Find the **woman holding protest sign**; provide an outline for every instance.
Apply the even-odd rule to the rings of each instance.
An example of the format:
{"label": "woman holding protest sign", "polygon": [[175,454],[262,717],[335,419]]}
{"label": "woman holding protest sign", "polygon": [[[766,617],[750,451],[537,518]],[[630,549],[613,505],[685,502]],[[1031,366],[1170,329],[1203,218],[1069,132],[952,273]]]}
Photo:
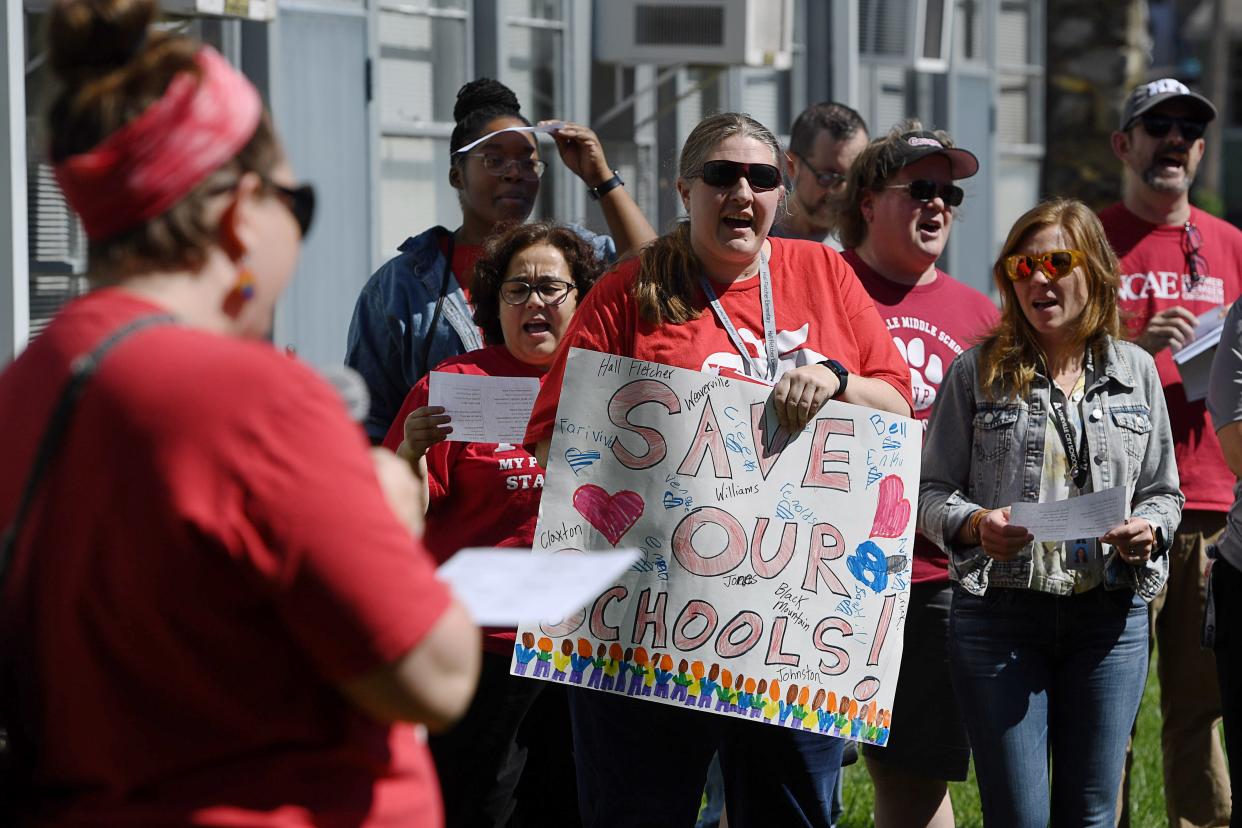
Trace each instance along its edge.
{"label": "woman holding protest sign", "polygon": [[[499,227],[526,221],[534,209],[546,163],[541,160],[537,141],[513,91],[498,81],[482,77],[460,88],[453,114],[456,123],[450,138],[449,184],[457,191],[463,222],[454,232],[437,225],[402,243],[399,254],[373,274],[361,292],[349,330],[346,362],[363,376],[371,393],[371,410],[364,424],[374,441],[382,441],[412,385],[443,359],[484,347],[478,331],[471,323],[472,271],[488,237]],[[608,263],[656,236],[616,171],[610,168],[595,132],[577,123],[548,122],[537,127],[552,134],[563,164],[584,183],[601,208],[612,236],[598,236],[581,227],[573,228],[593,246],[596,256]]]}
{"label": "woman holding protest sign", "polygon": [[[568,227],[545,223],[518,225],[491,239],[474,269],[475,320],[488,347],[444,360],[435,371],[478,376],[543,378],[579,302],[599,277],[602,268],[590,245]],[[429,406],[429,375],[416,383],[383,443],[416,467],[425,462],[428,493],[426,543],[441,563],[462,548],[476,546],[531,548],[545,472],[522,446],[447,441],[453,425],[443,406]],[[507,825],[515,807],[514,794],[524,770],[536,763],[546,747],[556,714],[567,723],[563,691],[508,675],[516,638],[512,629],[487,631],[479,689],[468,713],[452,731],[432,737],[430,743],[441,781],[448,825]],[[539,740],[519,738],[519,727],[542,690],[555,692],[555,702],[543,702]]]}
{"label": "woman holding protest sign", "polygon": [[[526,439],[545,460],[570,346],[697,370],[719,370],[773,385],[772,397],[780,424],[792,433],[802,429],[830,398],[910,415],[910,374],[869,298],[837,253],[817,243],[768,238],[784,196],[779,167],[782,148],[769,130],[744,114],[722,113],[702,120],[687,138],[681,155],[677,188],[690,218],[602,279],[575,316],[535,406]],[[842,742],[814,733],[745,722],[600,693],[570,692],[581,810],[586,825],[692,825],[712,753],[720,752],[730,825],[827,826]],[[677,761],[662,765],[658,787],[648,778],[650,738],[657,732],[662,744],[676,745]],[[753,762],[760,756],[768,770],[756,774]],[[762,344],[747,347],[742,334]]]}
{"label": "woman holding protest sign", "polygon": [[[1119,337],[1117,260],[1094,213],[1079,201],[1053,200],[1034,207],[1015,223],[992,272],[1002,298],[1002,321],[982,343],[955,360],[942,384],[924,444],[918,529],[947,552],[955,585],[950,618],[950,662],[954,686],[970,735],[986,823],[999,825],[1111,825],[1126,746],[1147,674],[1147,603],[1161,590],[1168,572],[1163,555],[1179,519],[1182,504],[1164,395],[1151,356]],[[1072,540],[1043,529],[1040,541],[1010,517],[1012,503],[1047,503],[1118,491],[1115,518],[1106,508],[1098,536]],[[1049,747],[1054,774],[1049,797]]]}
{"label": "woman holding protest sign", "polygon": [[385,450],[371,451],[331,386],[266,341],[275,304],[292,277],[300,242],[314,217],[314,190],[296,181],[255,88],[218,53],[157,23],[156,0],[56,0],[48,16],[49,64],[61,82],[48,116],[50,154],[58,182],[89,236],[92,292],[68,305],[0,377],[0,525],[11,542],[0,545],[0,720],[9,725],[3,781],[25,771],[17,818],[5,825],[440,825],[443,817],[430,756],[412,721],[443,729],[465,710],[478,674],[478,630],[441,581],[413,531],[422,521],[407,505],[420,494],[407,465]]}

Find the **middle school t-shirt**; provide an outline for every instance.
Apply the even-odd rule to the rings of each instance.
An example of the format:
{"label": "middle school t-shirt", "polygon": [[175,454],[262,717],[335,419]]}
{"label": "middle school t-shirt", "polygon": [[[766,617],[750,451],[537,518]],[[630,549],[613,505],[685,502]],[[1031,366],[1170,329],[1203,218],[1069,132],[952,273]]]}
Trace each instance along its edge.
{"label": "middle school t-shirt", "polygon": [[[953,359],[972,346],[996,324],[999,315],[996,307],[985,295],[937,269],[935,281],[918,285],[903,285],[884,278],[851,250],[843,254],[874,303],[896,345],[908,364],[911,378],[915,417],[924,423],[929,419],[940,385]],[[948,559],[943,551],[920,534],[915,537],[911,582],[948,581]]]}

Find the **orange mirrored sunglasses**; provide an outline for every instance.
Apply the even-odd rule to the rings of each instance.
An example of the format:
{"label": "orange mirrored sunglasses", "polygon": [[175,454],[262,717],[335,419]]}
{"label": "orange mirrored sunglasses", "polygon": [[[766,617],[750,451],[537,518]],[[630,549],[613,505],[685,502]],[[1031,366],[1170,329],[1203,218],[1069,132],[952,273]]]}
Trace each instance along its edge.
{"label": "orange mirrored sunglasses", "polygon": [[1069,275],[1074,269],[1085,263],[1085,256],[1080,250],[1052,250],[1037,254],[1015,254],[1004,258],[1004,268],[1009,279],[1015,282],[1022,281],[1034,275],[1036,268],[1042,268],[1049,280],[1054,281]]}

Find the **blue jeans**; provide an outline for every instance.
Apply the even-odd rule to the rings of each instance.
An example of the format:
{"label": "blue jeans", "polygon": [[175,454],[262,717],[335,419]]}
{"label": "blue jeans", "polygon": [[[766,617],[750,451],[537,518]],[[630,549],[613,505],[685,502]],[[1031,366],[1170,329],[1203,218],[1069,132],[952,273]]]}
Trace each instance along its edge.
{"label": "blue jeans", "polygon": [[569,695],[580,808],[584,826],[651,828],[694,826],[711,757],[718,752],[725,786],[725,802],[729,825],[735,828],[778,825],[791,827],[830,828],[832,800],[844,742],[832,736],[633,699],[624,696],[570,687]]}
{"label": "blue jeans", "polygon": [[[1148,665],[1146,604],[1133,591],[1095,589],[1079,595],[1061,597],[1028,590],[993,588],[982,598],[955,587],[950,620],[950,659],[952,680],[970,736],[985,825],[1013,828],[1056,826],[1113,826],[1116,796],[1124,762],[1127,740],[1141,701]],[[1051,797],[1049,793],[1049,757],[1052,765]]]}

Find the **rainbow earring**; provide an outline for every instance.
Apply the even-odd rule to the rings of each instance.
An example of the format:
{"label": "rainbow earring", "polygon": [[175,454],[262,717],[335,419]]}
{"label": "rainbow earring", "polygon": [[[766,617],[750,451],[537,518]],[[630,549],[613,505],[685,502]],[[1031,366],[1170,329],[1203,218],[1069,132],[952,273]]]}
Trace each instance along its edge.
{"label": "rainbow earring", "polygon": [[253,298],[255,294],[255,289],[256,281],[253,272],[248,268],[244,266],[238,271],[238,276],[232,291],[233,295],[244,302]]}

